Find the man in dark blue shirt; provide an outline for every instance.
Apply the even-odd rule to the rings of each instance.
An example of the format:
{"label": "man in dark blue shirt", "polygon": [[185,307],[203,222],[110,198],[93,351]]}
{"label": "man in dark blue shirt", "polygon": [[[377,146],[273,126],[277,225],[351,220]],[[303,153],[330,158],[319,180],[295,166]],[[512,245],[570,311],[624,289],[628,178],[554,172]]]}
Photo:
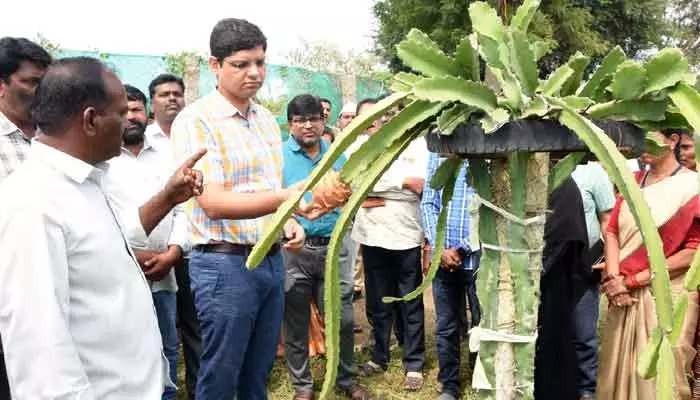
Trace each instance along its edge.
{"label": "man in dark blue shirt", "polygon": [[[295,391],[295,400],[313,400],[312,380],[309,357],[309,339],[310,299],[314,298],[319,309],[323,313],[324,295],[324,273],[327,248],[331,234],[339,215],[339,209],[312,221],[296,216],[306,233],[306,240],[302,249],[296,253],[284,251],[283,256],[287,274],[285,286],[285,306],[283,336],[288,369]],[[283,147],[283,186],[288,187],[307,178],[331,145],[321,138],[324,124],[322,103],[314,96],[306,94],[297,96],[289,103],[287,110],[290,135]],[[353,292],[353,265],[341,253],[340,273],[342,298],[341,302],[342,314],[341,321],[340,362],[338,370],[337,389],[355,400],[369,399],[367,392],[356,383],[355,376],[352,296]],[[333,166],[333,170],[340,171],[346,160],[342,156]]]}

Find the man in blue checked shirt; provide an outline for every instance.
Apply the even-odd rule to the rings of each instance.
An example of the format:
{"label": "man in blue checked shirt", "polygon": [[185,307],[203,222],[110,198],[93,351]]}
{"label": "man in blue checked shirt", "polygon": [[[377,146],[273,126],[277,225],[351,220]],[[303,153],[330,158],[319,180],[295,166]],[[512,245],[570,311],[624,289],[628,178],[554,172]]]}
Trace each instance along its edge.
{"label": "man in blue checked shirt", "polygon": [[[436,327],[436,337],[439,366],[438,380],[442,388],[439,400],[454,400],[460,398],[460,341],[462,334],[468,327],[464,326],[465,296],[468,300],[471,313],[471,327],[478,325],[480,320],[480,308],[476,292],[475,279],[479,264],[480,250],[470,246],[470,203],[475,192],[466,182],[467,163],[465,160],[456,181],[453,197],[449,204],[448,217],[444,244],[445,248],[442,254],[440,268],[433,283],[433,294],[435,305],[437,322]],[[434,249],[437,221],[441,208],[441,192],[430,188],[430,180],[444,159],[431,152],[429,160],[421,205],[425,235],[433,251]]]}

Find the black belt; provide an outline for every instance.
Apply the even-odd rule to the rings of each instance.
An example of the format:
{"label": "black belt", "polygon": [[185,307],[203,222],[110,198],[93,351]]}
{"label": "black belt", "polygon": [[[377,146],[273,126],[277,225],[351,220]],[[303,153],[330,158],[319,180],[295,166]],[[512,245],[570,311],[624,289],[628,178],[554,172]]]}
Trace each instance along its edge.
{"label": "black belt", "polygon": [[330,242],[330,238],[328,237],[310,236],[312,237],[306,237],[305,242],[305,244],[312,246],[328,246],[329,242]]}
{"label": "black belt", "polygon": [[[195,250],[204,252],[223,253],[246,257],[252,252],[253,245],[243,244],[237,244],[226,242],[219,242],[217,243],[202,244],[194,246]],[[280,245],[276,242],[270,249],[267,254],[267,256],[272,256],[276,254],[280,251]]]}

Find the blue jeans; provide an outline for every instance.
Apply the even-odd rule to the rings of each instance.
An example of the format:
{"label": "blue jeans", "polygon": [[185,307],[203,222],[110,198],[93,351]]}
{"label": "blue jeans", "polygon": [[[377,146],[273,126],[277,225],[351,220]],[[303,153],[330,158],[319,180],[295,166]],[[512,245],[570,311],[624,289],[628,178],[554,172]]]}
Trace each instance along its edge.
{"label": "blue jeans", "polygon": [[[152,296],[157,316],[159,328],[162,338],[164,354],[168,361],[169,369],[169,377],[175,385],[177,382],[177,368],[179,343],[176,325],[176,293],[167,291],[152,292]],[[162,397],[163,400],[174,400],[176,397],[176,389],[171,387],[165,387]]]}
{"label": "blue jeans", "polygon": [[598,361],[598,351],[597,324],[599,312],[599,299],[600,295],[598,283],[593,283],[574,277],[575,294],[578,299],[576,303],[572,317],[572,332],[577,362],[577,386],[579,395],[589,394],[594,396],[596,392]]}
{"label": "blue jeans", "polygon": [[269,372],[274,362],[284,307],[284,285],[285,273],[280,253],[266,257],[255,270],[248,270],[245,265],[246,258],[241,256],[195,250],[190,253],[190,270],[191,286],[201,330],[203,350],[196,388],[196,398],[204,400],[213,399],[231,399],[250,400],[267,399],[266,383]]}
{"label": "blue jeans", "polygon": [[439,366],[438,381],[443,384],[443,392],[459,397],[461,392],[460,371],[460,341],[463,333],[468,328],[462,326],[462,317],[465,312],[465,298],[468,299],[472,317],[471,327],[479,324],[480,308],[476,295],[474,270],[460,270],[449,272],[440,268],[433,283],[433,292],[436,314],[436,340]]}

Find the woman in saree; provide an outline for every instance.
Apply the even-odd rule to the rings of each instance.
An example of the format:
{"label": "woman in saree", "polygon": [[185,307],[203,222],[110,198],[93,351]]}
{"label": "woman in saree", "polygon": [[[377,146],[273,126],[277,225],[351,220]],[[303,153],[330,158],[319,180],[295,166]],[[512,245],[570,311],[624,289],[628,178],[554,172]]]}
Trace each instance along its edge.
{"label": "woman in saree", "polygon": [[[597,399],[622,400],[652,400],[656,398],[655,380],[645,380],[637,374],[637,361],[657,325],[655,305],[650,285],[651,273],[646,250],[641,234],[625,201],[618,196],[605,237],[605,274],[603,288],[609,302],[609,306],[603,339],[597,394]],[[668,270],[672,283],[674,302],[681,296],[691,296],[680,338],[674,346],[675,364],[674,399],[690,399],[692,374],[691,365],[696,352],[693,347],[698,318],[698,303],[697,292],[689,294],[683,287],[683,278],[689,267],[700,240],[700,207],[696,174],[679,164],[675,154],[680,139],[678,134],[671,131],[665,131],[658,136],[668,145],[668,150],[660,155],[643,154],[641,160],[650,167],[647,171],[639,171],[636,176],[661,237]]]}

